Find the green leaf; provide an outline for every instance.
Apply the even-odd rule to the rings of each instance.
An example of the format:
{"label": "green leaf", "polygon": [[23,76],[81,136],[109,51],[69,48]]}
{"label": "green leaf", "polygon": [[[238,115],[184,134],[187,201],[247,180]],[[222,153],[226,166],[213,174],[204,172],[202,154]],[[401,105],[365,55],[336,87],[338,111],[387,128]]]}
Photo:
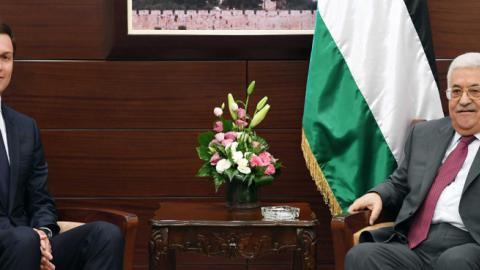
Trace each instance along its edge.
{"label": "green leaf", "polygon": [[255,169],[255,175],[257,178],[261,177],[265,175],[265,173],[264,173],[267,167],[268,166],[256,166]]}
{"label": "green leaf", "polygon": [[211,148],[213,148],[215,153],[216,152],[219,153],[220,156],[225,157],[227,156],[227,154],[226,150],[223,145],[216,144],[212,144]]}
{"label": "green leaf", "polygon": [[197,152],[198,155],[201,160],[208,161],[210,160],[211,156],[209,152],[209,148],[205,146],[201,146],[196,148]]}
{"label": "green leaf", "polygon": [[235,170],[237,169],[231,168],[228,169],[223,172],[226,174],[230,181],[231,181],[236,174],[237,171]]}
{"label": "green leaf", "polygon": [[223,183],[225,182],[224,178],[219,174],[218,173],[214,173],[213,176],[214,184],[215,188],[215,192],[218,192],[218,190]]}
{"label": "green leaf", "polygon": [[231,120],[223,119],[222,121],[223,125],[223,129],[225,133],[229,131],[232,131],[233,127],[233,122]]}
{"label": "green leaf", "polygon": [[213,168],[208,161],[201,166],[196,175],[198,177],[207,177],[212,175],[212,172]]}
{"label": "green leaf", "polygon": [[273,176],[261,176],[263,177],[259,177],[255,178],[255,182],[257,186],[262,186],[267,184],[271,184],[273,182],[274,178]]}
{"label": "green leaf", "polygon": [[249,175],[239,174],[237,175],[237,179],[243,182],[247,181],[247,176]]}
{"label": "green leaf", "polygon": [[198,142],[200,146],[208,146],[208,144],[212,141],[214,137],[214,133],[211,131],[207,131],[209,132],[204,132],[198,135]]}
{"label": "green leaf", "polygon": [[252,186],[250,185],[255,184],[254,177],[254,175],[253,174],[249,174],[246,178],[247,183],[248,181],[248,186]]}

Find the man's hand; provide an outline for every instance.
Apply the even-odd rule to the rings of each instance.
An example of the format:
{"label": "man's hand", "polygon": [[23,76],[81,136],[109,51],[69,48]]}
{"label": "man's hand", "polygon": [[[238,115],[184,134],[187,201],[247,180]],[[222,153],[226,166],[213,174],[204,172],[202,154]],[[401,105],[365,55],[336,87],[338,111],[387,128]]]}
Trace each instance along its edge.
{"label": "man's hand", "polygon": [[48,238],[46,234],[42,231],[34,228],[34,229],[38,234],[40,237],[40,248],[42,257],[41,258],[40,269],[43,270],[54,270],[55,268],[51,261],[53,259],[51,246]]}
{"label": "man's hand", "polygon": [[350,213],[356,213],[362,210],[368,209],[372,211],[371,214],[369,221],[370,225],[374,225],[373,224],[379,216],[382,209],[382,202],[381,198],[377,193],[373,192],[372,193],[368,193],[357,199],[352,203],[348,209],[349,214]]}

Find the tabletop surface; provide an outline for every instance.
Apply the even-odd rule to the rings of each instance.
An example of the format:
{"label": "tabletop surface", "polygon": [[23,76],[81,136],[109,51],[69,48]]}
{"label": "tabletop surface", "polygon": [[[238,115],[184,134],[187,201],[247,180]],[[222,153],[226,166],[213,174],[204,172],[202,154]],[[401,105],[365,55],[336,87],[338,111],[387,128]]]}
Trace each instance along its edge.
{"label": "tabletop surface", "polygon": [[272,203],[265,202],[261,203],[261,207],[266,206],[282,206],[286,205],[300,208],[300,213],[299,218],[295,220],[281,221],[264,220],[261,214],[261,208],[247,209],[229,209],[224,202],[161,202],[159,208],[155,211],[154,216],[150,221],[153,226],[246,226],[293,226],[297,227],[308,226],[308,227],[315,226],[318,222],[314,213],[311,209],[309,204],[305,202],[296,202],[282,203],[278,202]]}

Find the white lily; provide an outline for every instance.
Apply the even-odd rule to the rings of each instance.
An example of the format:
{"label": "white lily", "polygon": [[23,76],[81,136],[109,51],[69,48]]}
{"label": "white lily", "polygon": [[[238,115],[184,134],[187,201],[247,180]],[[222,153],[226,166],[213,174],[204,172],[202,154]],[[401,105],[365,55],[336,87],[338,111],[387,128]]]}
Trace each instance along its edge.
{"label": "white lily", "polygon": [[216,167],[215,167],[217,172],[220,174],[221,174],[226,170],[230,168],[231,166],[232,165],[230,161],[226,159],[221,159],[221,160],[217,162]]}
{"label": "white lily", "polygon": [[238,166],[237,170],[238,168],[238,172],[239,171],[244,174],[250,174],[251,172],[251,168],[247,166],[247,167],[242,166]]}
{"label": "white lily", "polygon": [[[232,152],[232,160],[236,163],[238,164],[239,161],[245,158],[243,158],[243,153],[239,151],[235,151],[237,152]],[[247,163],[248,165],[248,162]]]}

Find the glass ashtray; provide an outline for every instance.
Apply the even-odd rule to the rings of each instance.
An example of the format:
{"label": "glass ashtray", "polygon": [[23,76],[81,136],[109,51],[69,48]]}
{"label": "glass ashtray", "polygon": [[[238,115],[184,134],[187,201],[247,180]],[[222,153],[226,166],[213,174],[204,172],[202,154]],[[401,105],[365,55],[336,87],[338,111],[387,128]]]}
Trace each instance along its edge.
{"label": "glass ashtray", "polygon": [[261,207],[261,212],[264,219],[265,220],[295,220],[299,217],[300,209],[296,207],[286,206],[271,206],[267,207]]}

